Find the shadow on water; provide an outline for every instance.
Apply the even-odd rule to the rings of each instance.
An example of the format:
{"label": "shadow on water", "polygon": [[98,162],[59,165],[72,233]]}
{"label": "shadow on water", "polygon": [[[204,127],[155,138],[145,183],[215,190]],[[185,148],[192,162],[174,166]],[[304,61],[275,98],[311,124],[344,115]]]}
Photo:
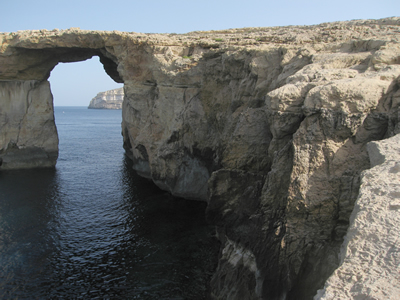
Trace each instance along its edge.
{"label": "shadow on water", "polygon": [[46,257],[55,251],[57,244],[56,228],[59,216],[59,206],[57,194],[57,177],[55,169],[42,169],[38,170],[0,171],[0,295],[3,299],[15,295],[20,295],[19,287],[24,287],[25,278],[32,281],[33,286],[36,282],[37,275],[45,271]]}
{"label": "shadow on water", "polygon": [[[63,298],[70,299],[207,299],[210,278],[216,266],[219,245],[213,237],[213,228],[206,223],[204,215],[205,203],[175,198],[155,187],[153,183],[140,177],[133,171],[129,159],[123,158],[119,171],[115,173],[117,186],[97,194],[93,191],[82,195],[66,190],[62,172],[56,169],[43,169],[0,172],[0,298],[39,299]],[[92,200],[90,195],[96,195]]]}

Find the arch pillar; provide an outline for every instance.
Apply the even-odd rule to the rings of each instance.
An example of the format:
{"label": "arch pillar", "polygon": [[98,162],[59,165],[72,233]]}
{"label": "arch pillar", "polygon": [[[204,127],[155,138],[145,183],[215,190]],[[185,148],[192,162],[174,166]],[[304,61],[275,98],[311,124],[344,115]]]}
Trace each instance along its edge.
{"label": "arch pillar", "polygon": [[14,80],[12,81],[0,81],[0,97],[1,101],[0,114],[0,169],[15,169],[39,167],[51,167],[55,166],[58,155],[58,136],[54,119],[54,113],[53,98],[50,89],[50,85],[48,81],[28,80]]}

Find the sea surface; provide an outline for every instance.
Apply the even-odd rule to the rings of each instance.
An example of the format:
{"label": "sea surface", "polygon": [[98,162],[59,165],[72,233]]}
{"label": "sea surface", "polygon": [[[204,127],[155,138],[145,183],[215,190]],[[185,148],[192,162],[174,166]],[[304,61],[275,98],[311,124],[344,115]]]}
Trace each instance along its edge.
{"label": "sea surface", "polygon": [[97,110],[84,107],[55,107],[55,116],[60,142],[59,158],[55,168],[11,171],[0,171],[0,299],[207,299],[210,277],[217,264],[218,245],[213,235],[213,228],[206,223],[204,215],[205,203],[175,198],[160,190],[151,182],[136,175],[124,153],[122,146],[121,110]]}

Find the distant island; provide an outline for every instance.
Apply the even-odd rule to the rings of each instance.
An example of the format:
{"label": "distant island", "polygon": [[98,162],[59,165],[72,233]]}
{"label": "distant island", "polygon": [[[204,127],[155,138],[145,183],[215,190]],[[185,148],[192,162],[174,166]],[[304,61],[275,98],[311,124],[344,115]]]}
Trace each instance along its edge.
{"label": "distant island", "polygon": [[124,92],[123,88],[117,88],[119,89],[115,89],[103,92],[98,93],[90,102],[89,106],[87,107],[90,109],[122,109],[122,105],[124,97]]}

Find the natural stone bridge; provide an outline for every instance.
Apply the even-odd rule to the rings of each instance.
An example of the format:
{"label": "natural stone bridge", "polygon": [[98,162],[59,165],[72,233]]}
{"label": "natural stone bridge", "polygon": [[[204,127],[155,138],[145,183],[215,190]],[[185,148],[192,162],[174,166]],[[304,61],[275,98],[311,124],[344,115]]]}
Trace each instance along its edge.
{"label": "natural stone bridge", "polygon": [[[366,146],[370,141],[385,139],[400,133],[399,117],[400,93],[400,18],[344,22],[301,27],[251,28],[209,32],[195,32],[184,35],[167,35],[71,30],[29,31],[0,34],[0,169],[54,166],[58,155],[58,141],[54,118],[52,97],[48,80],[51,70],[60,62],[76,62],[98,55],[108,75],[116,81],[124,83],[125,94],[122,129],[126,153],[131,158],[138,173],[153,180],[157,185],[175,195],[208,202],[207,217],[216,227],[222,246],[220,261],[211,284],[213,297],[220,299],[311,299],[339,264],[338,253],[349,224],[349,219],[358,195],[361,172],[371,167]],[[364,287],[346,277],[350,270],[334,274],[317,296],[333,300],[342,291],[346,295],[375,297],[396,295],[400,291],[398,271],[385,270],[387,284],[374,285],[373,274],[360,274],[373,283]]]}

